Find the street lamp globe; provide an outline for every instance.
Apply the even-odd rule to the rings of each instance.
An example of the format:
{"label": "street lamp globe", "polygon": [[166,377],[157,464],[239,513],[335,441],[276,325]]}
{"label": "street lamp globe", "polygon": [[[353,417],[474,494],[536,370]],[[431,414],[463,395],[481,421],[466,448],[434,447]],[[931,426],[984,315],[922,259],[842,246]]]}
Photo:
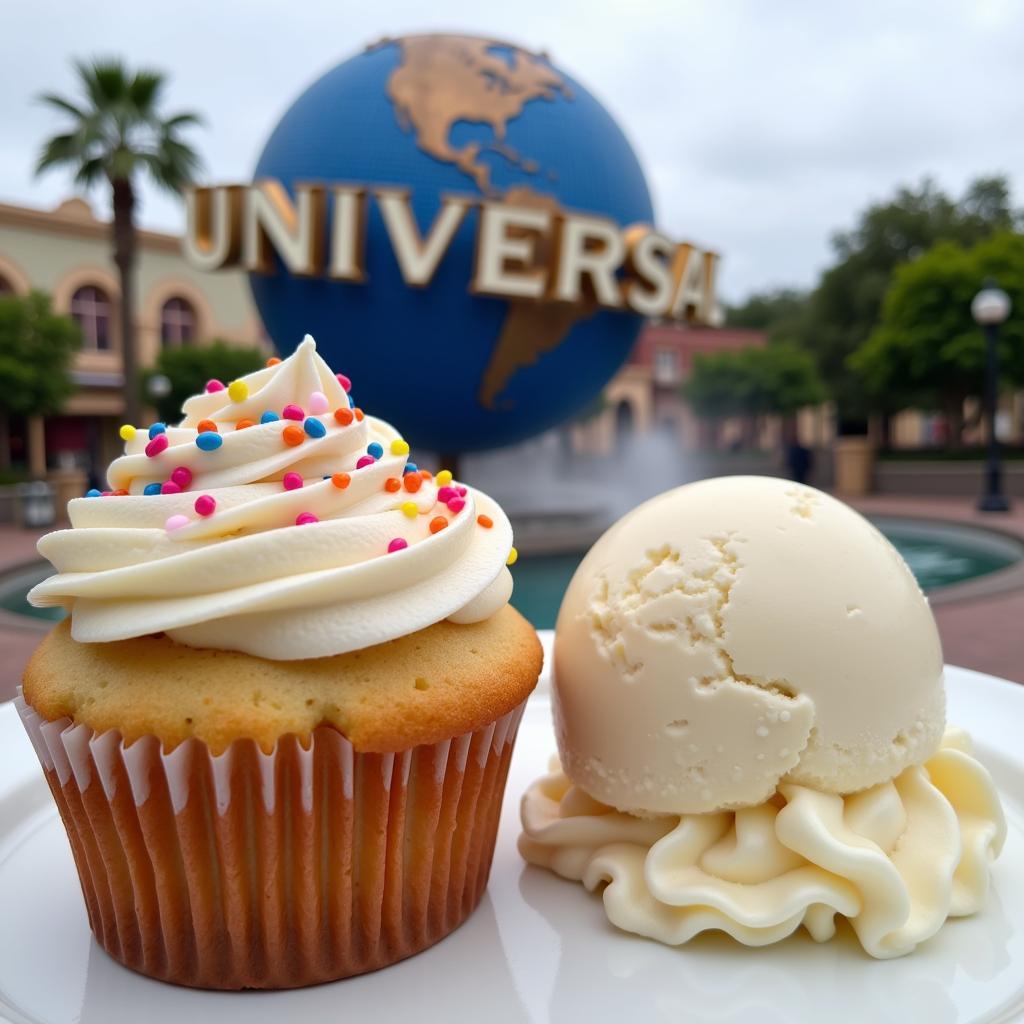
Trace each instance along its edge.
{"label": "street lamp globe", "polygon": [[167,397],[170,393],[172,389],[172,382],[166,375],[158,373],[150,377],[147,383],[146,389],[150,398],[157,400]]}
{"label": "street lamp globe", "polygon": [[985,287],[974,297],[971,306],[972,315],[976,323],[982,326],[996,326],[1002,324],[1007,318],[1011,310],[1011,301],[1008,295],[992,282],[987,282]]}

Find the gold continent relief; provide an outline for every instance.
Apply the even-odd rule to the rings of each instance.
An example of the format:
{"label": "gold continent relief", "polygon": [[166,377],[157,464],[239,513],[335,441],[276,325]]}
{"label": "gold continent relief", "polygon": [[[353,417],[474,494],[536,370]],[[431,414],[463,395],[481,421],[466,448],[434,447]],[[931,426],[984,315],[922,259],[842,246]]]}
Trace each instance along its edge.
{"label": "gold continent relief", "polygon": [[[497,41],[453,35],[425,35],[382,41],[379,45],[395,44],[402,58],[388,79],[387,92],[402,130],[414,132],[417,145],[425,153],[464,172],[484,194],[506,202],[558,210],[558,200],[522,186],[503,193],[492,185],[489,166],[480,160],[482,149],[494,152],[529,174],[536,174],[541,169],[535,160],[522,156],[505,143],[508,122],[521,115],[526,104],[536,100],[573,99],[572,94],[562,77],[538,55]],[[594,314],[597,305],[573,305],[544,301],[510,300],[495,347],[480,383],[477,399],[484,408],[493,409],[513,375],[559,345],[575,323]],[[490,125],[495,140],[486,147],[476,141],[457,148],[449,138],[454,125],[461,121]],[[535,254],[535,266],[544,265],[545,249],[550,249],[550,240],[543,240]],[[511,52],[511,61],[490,51],[497,45]]]}

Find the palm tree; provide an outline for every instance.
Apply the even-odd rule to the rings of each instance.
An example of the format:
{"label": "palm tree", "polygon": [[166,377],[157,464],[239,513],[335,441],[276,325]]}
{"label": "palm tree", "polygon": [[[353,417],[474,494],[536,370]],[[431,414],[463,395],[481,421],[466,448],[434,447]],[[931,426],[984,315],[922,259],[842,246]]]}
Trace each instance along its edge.
{"label": "palm tree", "polygon": [[135,299],[136,228],[134,219],[137,175],[146,174],[160,186],[177,194],[190,182],[200,163],[197,153],[178,136],[181,129],[200,123],[197,115],[185,112],[164,118],[158,109],[166,80],[162,73],[143,70],[131,72],[117,59],[75,64],[83,100],[77,103],[55,94],[42,95],[40,100],[71,118],[68,132],[50,137],[43,146],[36,167],[37,175],[55,167],[72,169],[75,183],[87,188],[104,180],[111,186],[113,211],[112,236],[115,263],[120,274],[120,317],[127,421],[139,423],[140,409],[134,313]]}

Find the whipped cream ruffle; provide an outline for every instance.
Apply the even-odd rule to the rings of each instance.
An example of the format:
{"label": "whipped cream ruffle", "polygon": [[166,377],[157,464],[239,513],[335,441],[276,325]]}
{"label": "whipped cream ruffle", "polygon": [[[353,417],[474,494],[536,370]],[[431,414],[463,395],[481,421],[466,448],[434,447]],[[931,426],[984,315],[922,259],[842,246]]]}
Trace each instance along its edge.
{"label": "whipped cream ruffle", "polygon": [[[362,648],[411,633],[449,617],[465,623],[486,619],[506,604],[512,588],[506,561],[513,542],[510,524],[501,509],[484,494],[466,488],[463,507],[453,512],[439,497],[437,481],[417,475],[416,489],[386,490],[388,479],[403,480],[407,459],[397,431],[387,423],[359,413],[333,415],[350,407],[349,396],[307,337],[290,358],[242,378],[247,395],[234,401],[226,388],[195,396],[185,403],[182,424],[166,428],[167,447],[147,456],[148,434],[140,429],[107,473],[111,487],[129,494],[72,500],[67,507],[72,528],[44,536],[38,548],[58,572],[33,589],[28,597],[35,606],[62,605],[72,610],[72,635],[81,642],[107,642],[163,631],[184,644],[235,650],[280,661],[325,656]],[[192,477],[182,492],[145,495],[145,486],[164,483],[181,467]],[[205,419],[216,423],[220,446],[204,451],[195,442]],[[288,404],[303,408],[314,432],[280,414]],[[217,504],[212,515],[198,515],[194,504],[199,495],[209,495]],[[326,411],[309,412],[313,392],[325,398]],[[289,426],[304,431],[297,445],[284,441]],[[357,468],[375,441],[383,454]],[[298,474],[303,485],[289,489],[282,485],[286,474]],[[400,537],[408,547],[389,553],[388,544]],[[444,517],[446,527],[432,532],[430,522]],[[483,513],[494,524],[485,530],[476,520]],[[269,410],[282,417],[263,423],[260,417]],[[349,477],[344,487],[334,483],[336,473]]]}
{"label": "whipped cream ruffle", "polygon": [[938,751],[923,765],[907,768],[893,780],[845,797],[785,783],[773,798],[758,806],[730,812],[640,818],[613,810],[574,787],[555,762],[552,773],[534,783],[522,798],[520,850],[526,860],[584,884],[591,892],[604,885],[603,900],[608,919],[619,928],[676,946],[707,930],[722,930],[746,945],[764,945],[781,940],[803,925],[817,942],[834,936],[836,914],[846,917],[866,952],[879,959],[905,955],[936,933],[948,917],[969,915],[981,908],[987,896],[991,863],[1002,848],[1007,830],[998,796],[987,770],[970,755],[969,737],[950,729]]}

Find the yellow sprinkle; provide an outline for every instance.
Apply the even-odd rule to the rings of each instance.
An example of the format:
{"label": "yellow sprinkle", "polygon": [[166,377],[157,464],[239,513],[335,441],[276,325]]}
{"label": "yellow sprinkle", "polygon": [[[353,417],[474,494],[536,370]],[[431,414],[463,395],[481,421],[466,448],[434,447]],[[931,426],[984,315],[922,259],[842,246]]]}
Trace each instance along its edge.
{"label": "yellow sprinkle", "polygon": [[518,552],[516,548],[512,547],[506,561],[506,565],[511,566],[515,564],[518,558]]}
{"label": "yellow sprinkle", "polygon": [[444,486],[448,484],[452,481],[452,473],[448,470],[441,470],[436,476],[436,481],[439,486]]}
{"label": "yellow sprinkle", "polygon": [[396,455],[405,455],[409,454],[410,448],[408,443],[401,439],[396,439],[391,442],[390,447],[391,454]]}
{"label": "yellow sprinkle", "polygon": [[243,380],[237,380],[228,385],[228,394],[231,400],[235,402],[243,402],[248,396],[248,386]]}
{"label": "yellow sprinkle", "polygon": [[137,432],[136,427],[129,424],[123,424],[119,430],[119,435],[121,439],[127,442],[133,439]]}
{"label": "yellow sprinkle", "polygon": [[418,514],[418,506],[415,502],[409,501],[401,504],[400,509],[408,518],[415,518]]}

